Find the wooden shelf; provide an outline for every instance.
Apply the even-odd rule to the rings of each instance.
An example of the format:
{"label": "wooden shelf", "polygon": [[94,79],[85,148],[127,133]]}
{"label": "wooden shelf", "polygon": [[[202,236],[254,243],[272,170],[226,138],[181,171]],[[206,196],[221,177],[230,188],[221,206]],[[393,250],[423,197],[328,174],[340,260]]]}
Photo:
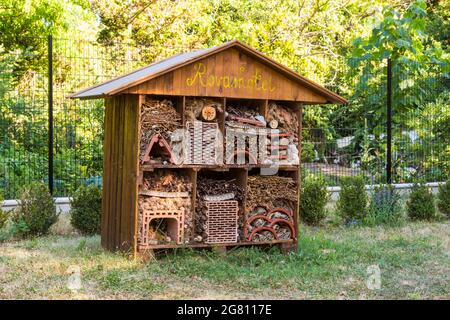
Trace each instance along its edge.
{"label": "wooden shelf", "polygon": [[148,245],[142,246],[144,245],[139,245],[139,250],[158,249],[186,248],[192,248],[227,247],[233,247],[253,245],[273,245],[287,243],[294,243],[293,238],[288,240],[279,240],[260,242],[246,242],[248,241],[242,242],[231,243],[209,244],[204,243],[194,244],[180,244],[182,245],[174,244],[168,244]]}
{"label": "wooden shelf", "polygon": [[[155,169],[189,169],[198,170],[202,169],[215,170],[221,171],[219,170],[238,169],[246,169],[251,170],[249,169],[266,168],[271,168],[271,165],[254,164],[256,165],[236,165],[238,164],[230,165],[200,165],[202,164],[194,165],[181,165],[165,164],[167,165],[161,164],[148,164],[146,165],[140,165],[140,169],[143,171],[152,171]],[[294,171],[299,170],[299,165],[283,165],[278,167],[279,170],[286,171]]]}

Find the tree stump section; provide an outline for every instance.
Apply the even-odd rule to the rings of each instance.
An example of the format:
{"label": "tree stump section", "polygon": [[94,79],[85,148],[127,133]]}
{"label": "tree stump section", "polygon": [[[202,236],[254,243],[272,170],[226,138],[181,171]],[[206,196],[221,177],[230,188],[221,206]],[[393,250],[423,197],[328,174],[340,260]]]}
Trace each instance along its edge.
{"label": "tree stump section", "polygon": [[215,120],[217,115],[216,110],[214,106],[207,106],[203,107],[201,112],[202,118],[205,121],[211,121]]}

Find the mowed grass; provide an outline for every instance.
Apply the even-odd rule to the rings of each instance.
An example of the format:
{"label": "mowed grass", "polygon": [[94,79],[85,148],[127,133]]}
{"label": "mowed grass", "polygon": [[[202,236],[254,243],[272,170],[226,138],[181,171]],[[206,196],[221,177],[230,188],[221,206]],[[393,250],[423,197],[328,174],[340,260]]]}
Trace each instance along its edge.
{"label": "mowed grass", "polygon": [[[100,237],[50,236],[0,245],[0,298],[7,299],[171,299],[349,299],[450,299],[450,268],[449,245],[450,222],[435,223],[411,223],[395,228],[331,227],[318,229],[301,226],[298,252],[282,255],[277,248],[234,248],[224,256],[212,251],[187,250],[183,249],[160,253],[156,261],[145,262],[131,259],[123,254],[106,252],[100,247]],[[381,289],[369,289],[366,283],[372,274],[369,267],[378,266],[381,274]],[[71,291],[67,285],[80,271],[81,289]]]}

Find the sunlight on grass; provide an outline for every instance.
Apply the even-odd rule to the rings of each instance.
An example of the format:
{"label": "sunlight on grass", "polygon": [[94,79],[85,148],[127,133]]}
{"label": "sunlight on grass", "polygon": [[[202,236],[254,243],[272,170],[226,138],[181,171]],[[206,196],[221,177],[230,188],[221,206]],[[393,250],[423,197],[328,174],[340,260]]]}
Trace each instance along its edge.
{"label": "sunlight on grass", "polygon": [[[443,223],[415,223],[399,228],[332,228],[318,229],[300,226],[299,251],[284,255],[276,248],[234,248],[225,257],[213,251],[180,249],[159,253],[157,261],[146,263],[128,258],[125,254],[107,252],[100,247],[100,237],[52,236],[2,244],[0,254],[0,281],[5,284],[0,290],[0,298],[67,298],[71,299],[108,298],[128,299],[133,298],[262,298],[266,299],[275,298],[295,299],[300,298],[359,298],[446,298],[450,297],[448,244],[449,238],[449,222]],[[368,290],[366,283],[368,265],[378,265],[381,271],[382,285],[380,290]],[[67,284],[74,266],[80,270],[82,288],[77,291],[69,290]]]}

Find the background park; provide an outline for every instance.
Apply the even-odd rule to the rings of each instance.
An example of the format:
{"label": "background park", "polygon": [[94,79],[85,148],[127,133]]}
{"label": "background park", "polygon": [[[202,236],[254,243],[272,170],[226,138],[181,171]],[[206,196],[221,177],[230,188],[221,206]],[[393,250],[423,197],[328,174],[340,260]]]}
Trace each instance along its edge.
{"label": "background park", "polygon": [[[390,299],[448,299],[450,295],[449,281],[450,151],[450,4],[446,1],[317,0],[281,1],[208,0],[204,1],[0,0],[0,200],[5,200],[0,216],[0,298],[152,298],[175,299],[179,298]],[[224,256],[215,251],[180,249],[162,252],[150,263],[130,258],[126,254],[103,251],[100,244],[104,126],[104,100],[69,100],[72,93],[177,54],[220,45],[233,39],[237,39],[347,99],[347,105],[305,105],[303,109],[301,170],[302,174],[298,250],[283,256],[277,248],[234,248]],[[59,214],[58,202],[69,197],[71,206],[70,214]],[[374,289],[369,282],[374,272],[381,275],[381,285]],[[78,288],[68,285],[74,275],[82,277]],[[9,202],[15,209],[6,210]]]}

